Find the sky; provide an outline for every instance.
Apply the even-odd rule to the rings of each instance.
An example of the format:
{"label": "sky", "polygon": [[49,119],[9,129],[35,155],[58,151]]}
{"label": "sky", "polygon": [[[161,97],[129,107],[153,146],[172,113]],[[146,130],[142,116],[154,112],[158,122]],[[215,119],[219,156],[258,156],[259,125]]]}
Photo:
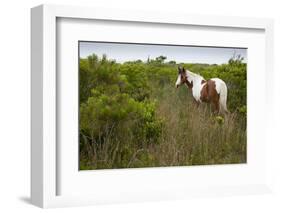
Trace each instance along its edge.
{"label": "sky", "polygon": [[244,58],[244,62],[247,62],[247,49],[243,48],[217,47],[210,47],[188,46],[157,45],[145,44],[112,43],[104,42],[89,42],[79,41],[80,49],[80,58],[85,58],[90,55],[94,53],[100,57],[105,53],[109,59],[113,59],[120,63],[127,61],[132,61],[140,59],[140,60],[145,61],[149,58],[154,59],[159,56],[162,55],[167,57],[166,61],[170,61],[172,60],[178,63],[199,63],[216,64],[220,64],[227,63],[230,58],[235,54],[236,55],[240,54]]}

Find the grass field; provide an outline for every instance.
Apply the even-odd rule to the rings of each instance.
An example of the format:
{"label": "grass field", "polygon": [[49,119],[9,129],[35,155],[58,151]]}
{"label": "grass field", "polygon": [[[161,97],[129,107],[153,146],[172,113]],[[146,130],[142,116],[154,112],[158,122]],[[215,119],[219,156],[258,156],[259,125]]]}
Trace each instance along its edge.
{"label": "grass field", "polygon": [[128,168],[174,166],[240,163],[246,163],[246,149],[247,145],[246,141],[246,119],[237,112],[232,112],[224,116],[213,115],[208,104],[202,104],[198,107],[193,103],[193,99],[189,90],[183,86],[176,90],[173,84],[166,84],[162,87],[151,87],[148,101],[153,101],[155,108],[155,116],[161,123],[158,128],[157,137],[141,137],[136,140],[137,135],[134,130],[138,128],[143,128],[141,118],[131,119],[128,115],[128,121],[124,122],[111,122],[104,125],[108,127],[95,134],[95,138],[80,134],[80,169],[84,170],[97,169]]}

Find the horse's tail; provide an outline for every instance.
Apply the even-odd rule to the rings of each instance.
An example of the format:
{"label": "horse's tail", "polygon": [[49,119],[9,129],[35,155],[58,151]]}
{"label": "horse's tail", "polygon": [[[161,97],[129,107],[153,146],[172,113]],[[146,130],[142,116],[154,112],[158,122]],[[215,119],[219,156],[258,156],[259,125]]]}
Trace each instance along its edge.
{"label": "horse's tail", "polygon": [[225,83],[223,81],[222,83],[220,93],[220,99],[219,97],[220,106],[220,110],[221,112],[225,112],[227,113],[229,112],[227,108],[227,87]]}

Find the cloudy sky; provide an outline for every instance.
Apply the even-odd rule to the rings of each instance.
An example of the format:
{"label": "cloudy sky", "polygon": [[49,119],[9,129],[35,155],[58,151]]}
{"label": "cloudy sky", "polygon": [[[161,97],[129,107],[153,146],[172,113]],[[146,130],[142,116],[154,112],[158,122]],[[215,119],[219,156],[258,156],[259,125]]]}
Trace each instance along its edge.
{"label": "cloudy sky", "polygon": [[94,53],[100,57],[105,53],[109,59],[113,59],[121,63],[126,61],[139,60],[146,61],[148,57],[151,59],[153,59],[161,55],[166,56],[168,61],[173,60],[178,63],[182,62],[189,63],[198,63],[219,64],[226,63],[234,54],[238,55],[239,54],[245,58],[244,62],[247,62],[247,49],[243,48],[233,48],[206,47],[182,46],[153,45],[143,44],[110,43],[92,42],[79,42],[80,56],[81,58],[85,58],[89,55]]}

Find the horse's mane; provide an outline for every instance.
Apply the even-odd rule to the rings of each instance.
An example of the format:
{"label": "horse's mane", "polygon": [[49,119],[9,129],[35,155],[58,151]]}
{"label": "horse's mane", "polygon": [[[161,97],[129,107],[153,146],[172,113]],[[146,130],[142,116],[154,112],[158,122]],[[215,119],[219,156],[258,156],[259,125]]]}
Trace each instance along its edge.
{"label": "horse's mane", "polygon": [[189,70],[186,69],[186,73],[192,77],[190,78],[194,78],[192,79],[197,78],[204,79],[201,75],[194,73]]}

